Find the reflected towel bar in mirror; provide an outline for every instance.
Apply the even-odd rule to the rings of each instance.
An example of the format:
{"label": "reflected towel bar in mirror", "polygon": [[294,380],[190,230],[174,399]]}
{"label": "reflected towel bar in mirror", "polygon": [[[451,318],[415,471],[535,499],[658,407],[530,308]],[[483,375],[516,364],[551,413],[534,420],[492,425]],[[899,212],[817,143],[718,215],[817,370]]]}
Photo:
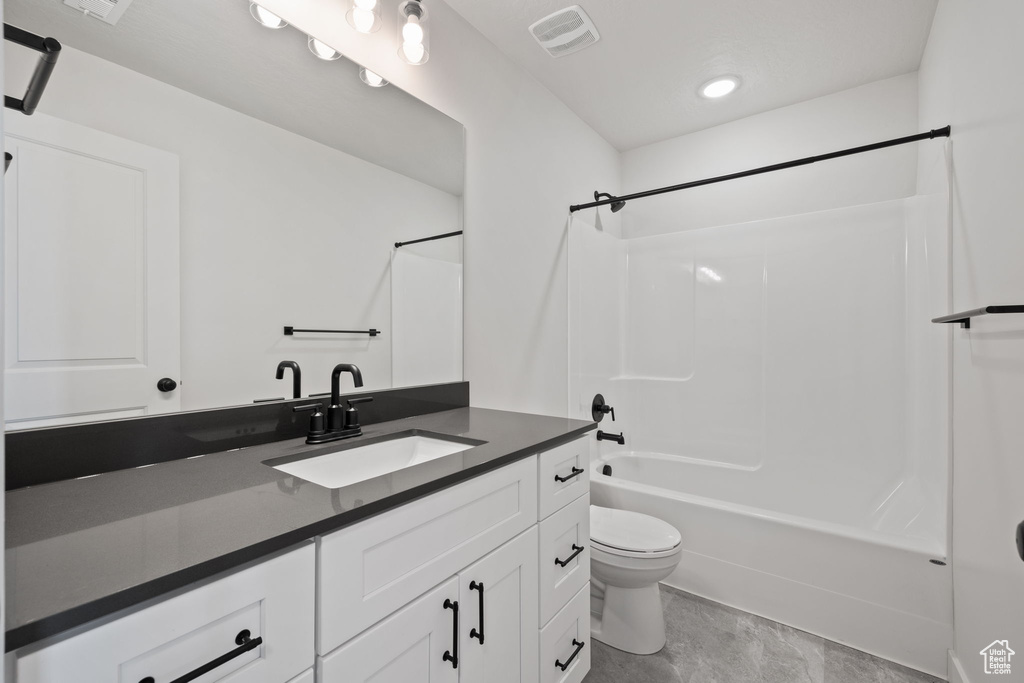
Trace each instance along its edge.
{"label": "reflected towel bar in mirror", "polygon": [[971,318],[977,317],[985,315],[1015,313],[1024,313],[1024,305],[994,305],[948,315],[932,319],[932,323],[960,323],[961,327],[965,329],[970,329],[971,325]]}
{"label": "reflected towel bar in mirror", "polygon": [[284,326],[284,335],[291,336],[297,333],[315,333],[338,334],[367,334],[371,337],[375,337],[381,334],[381,330],[371,328],[368,330],[340,330],[318,329],[309,329],[295,328],[291,326]]}

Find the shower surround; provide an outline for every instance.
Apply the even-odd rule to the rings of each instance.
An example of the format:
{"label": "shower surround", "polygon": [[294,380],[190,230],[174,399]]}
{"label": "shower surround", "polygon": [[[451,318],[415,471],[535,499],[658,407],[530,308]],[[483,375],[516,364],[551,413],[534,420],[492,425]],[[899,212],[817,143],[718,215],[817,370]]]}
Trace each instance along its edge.
{"label": "shower surround", "polygon": [[616,411],[616,423],[602,422],[605,431],[625,432],[626,445],[599,442],[592,471],[592,502],[651,514],[673,523],[682,532],[684,557],[668,584],[944,677],[951,636],[951,579],[948,565],[949,409],[949,330],[928,321],[949,309],[948,222],[945,195],[930,195],[767,220],[623,240],[574,218],[570,226],[570,417],[589,417],[592,396],[600,392]]}

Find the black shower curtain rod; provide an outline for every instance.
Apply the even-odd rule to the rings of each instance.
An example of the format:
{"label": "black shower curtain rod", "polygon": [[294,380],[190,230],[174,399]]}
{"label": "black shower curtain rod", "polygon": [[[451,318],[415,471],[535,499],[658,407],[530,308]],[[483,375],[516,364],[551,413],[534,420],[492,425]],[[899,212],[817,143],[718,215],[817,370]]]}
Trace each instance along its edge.
{"label": "black shower curtain rod", "polygon": [[423,238],[402,242],[396,242],[395,247],[396,249],[406,245],[416,244],[418,243],[437,240],[455,236],[462,235],[464,231],[455,231],[424,238]]}
{"label": "black shower curtain rod", "polygon": [[711,184],[807,165],[817,162],[910,143],[940,137],[950,137],[951,127],[947,126],[927,132],[834,152],[795,160],[725,175],[680,184],[582,204],[570,205],[570,212],[648,197]]}

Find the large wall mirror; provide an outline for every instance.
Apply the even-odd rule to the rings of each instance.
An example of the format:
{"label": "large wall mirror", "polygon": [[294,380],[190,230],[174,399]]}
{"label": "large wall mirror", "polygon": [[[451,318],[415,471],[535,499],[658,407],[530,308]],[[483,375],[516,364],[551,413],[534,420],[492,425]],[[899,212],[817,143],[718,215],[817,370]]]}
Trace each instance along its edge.
{"label": "large wall mirror", "polygon": [[[253,20],[247,0],[134,0],[114,26],[58,0],[5,0],[6,22],[60,42],[65,47],[35,115],[5,110],[5,148],[15,157],[5,177],[5,420],[14,429],[235,405],[293,396],[293,369],[277,365],[290,360],[300,368],[302,396],[329,391],[331,369],[340,362],[358,365],[367,389],[462,380],[462,237],[454,236],[395,248],[395,243],[461,231],[465,133],[462,125],[391,85],[372,88],[375,78],[344,58],[326,60],[330,50],[290,27],[271,31]],[[5,69],[7,93],[21,95],[39,54],[7,43]],[[285,333],[285,328],[346,331]],[[352,390],[352,376],[345,374],[342,391]]]}

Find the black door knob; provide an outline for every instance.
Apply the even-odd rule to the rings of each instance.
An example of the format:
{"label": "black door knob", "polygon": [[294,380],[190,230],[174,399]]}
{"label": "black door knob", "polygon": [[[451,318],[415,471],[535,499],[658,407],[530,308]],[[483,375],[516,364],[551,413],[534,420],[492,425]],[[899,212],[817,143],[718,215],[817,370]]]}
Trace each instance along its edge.
{"label": "black door knob", "polygon": [[177,387],[177,382],[170,378],[165,377],[159,380],[157,384],[157,388],[162,392],[169,392],[174,391]]}

